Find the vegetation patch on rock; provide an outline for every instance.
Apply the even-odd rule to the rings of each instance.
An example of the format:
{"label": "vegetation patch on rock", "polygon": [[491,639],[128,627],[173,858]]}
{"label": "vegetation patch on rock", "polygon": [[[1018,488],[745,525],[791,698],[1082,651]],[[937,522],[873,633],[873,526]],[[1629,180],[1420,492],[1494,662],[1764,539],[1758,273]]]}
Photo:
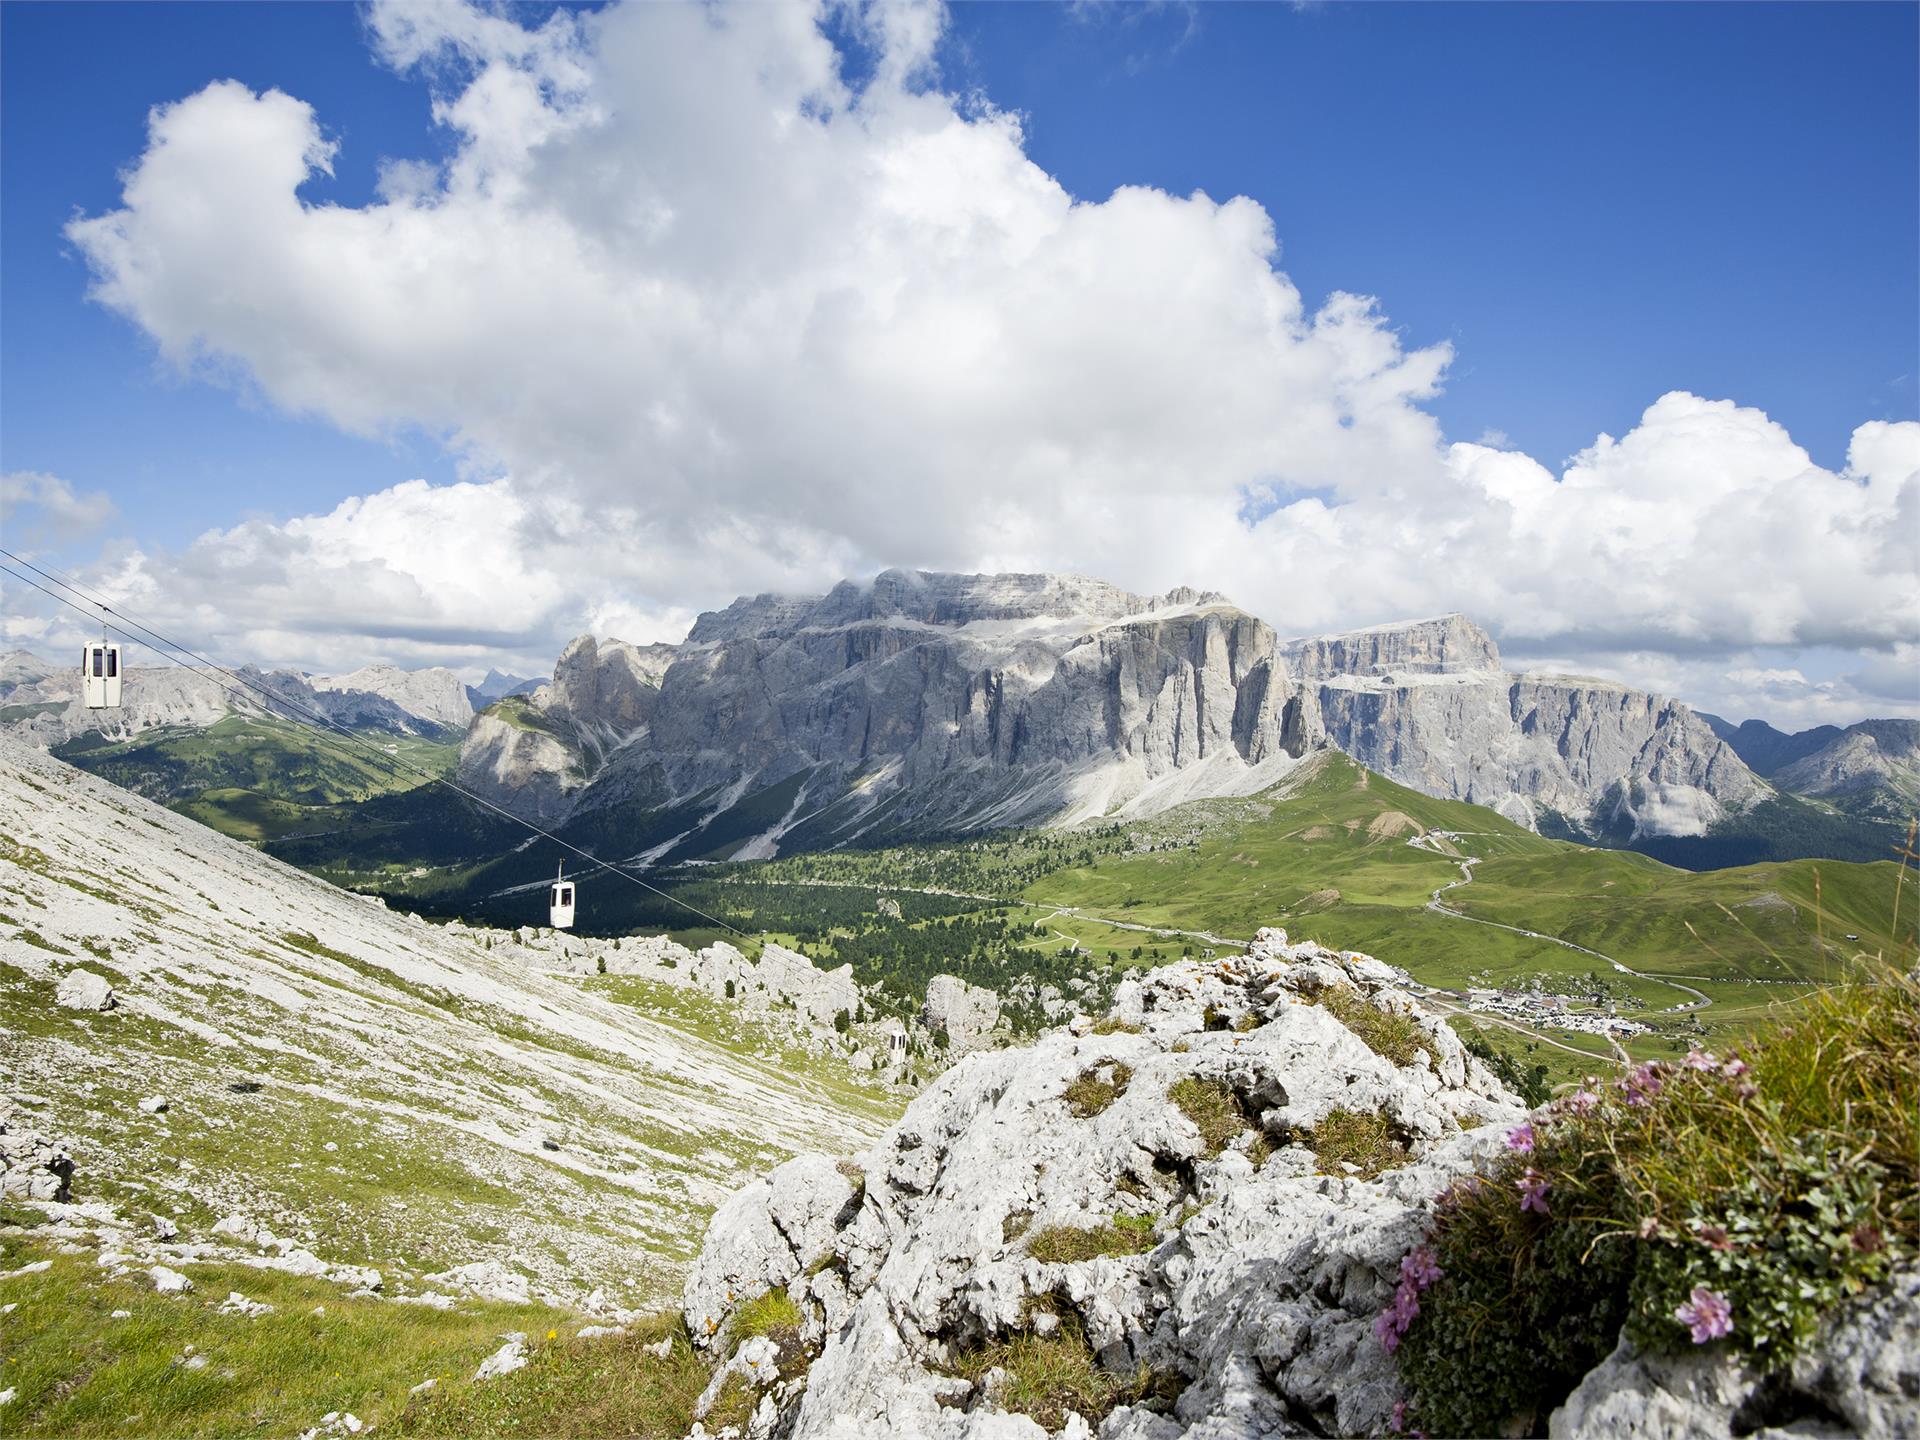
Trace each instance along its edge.
{"label": "vegetation patch on rock", "polygon": [[1207,1156],[1216,1155],[1230,1142],[1249,1127],[1237,1097],[1230,1086],[1223,1082],[1190,1076],[1177,1081],[1169,1090],[1169,1099],[1199,1128]]}
{"label": "vegetation patch on rock", "polygon": [[1037,1260],[1047,1263],[1074,1263],[1104,1256],[1119,1256],[1143,1253],[1154,1246],[1154,1221],[1151,1217],[1116,1214],[1110,1222],[1091,1227],[1051,1226],[1034,1233],[1028,1245],[1028,1251]]}
{"label": "vegetation patch on rock", "polygon": [[1610,1349],[1621,1329],[1643,1350],[1670,1352],[1723,1343],[1761,1371],[1782,1371],[1833,1311],[1920,1253],[1920,1136],[1914,1077],[1920,1074],[1920,978],[1878,962],[1722,1053],[1696,1050],[1676,1064],[1646,1063],[1611,1083],[1589,1082],[1511,1131],[1499,1162],[1451,1189],[1438,1206],[1428,1243],[1408,1257],[1396,1297],[1375,1326],[1417,1396],[1412,1422],[1435,1433],[1511,1433],[1512,1424],[1538,1423]]}
{"label": "vegetation patch on rock", "polygon": [[1069,1109],[1076,1118],[1090,1118],[1105,1111],[1126,1089],[1132,1078],[1132,1068],[1124,1063],[1116,1061],[1086,1069],[1069,1084],[1063,1094]]}
{"label": "vegetation patch on rock", "polygon": [[1321,1172],[1350,1174],[1367,1180],[1407,1162],[1408,1151],[1385,1112],[1359,1112],[1336,1108],[1301,1138],[1314,1153]]}
{"label": "vegetation patch on rock", "polygon": [[1432,1043],[1412,1016],[1382,1010],[1354,990],[1330,989],[1317,996],[1317,1001],[1377,1054],[1396,1065],[1411,1065],[1421,1052],[1431,1053]]}
{"label": "vegetation patch on rock", "polygon": [[1024,1333],[981,1346],[959,1357],[958,1372],[978,1385],[996,1370],[992,1399],[1004,1409],[1029,1416],[1049,1431],[1059,1430],[1076,1413],[1093,1425],[1122,1404],[1168,1407],[1179,1392],[1178,1381],[1144,1367],[1128,1375],[1109,1371],[1099,1363],[1077,1320],[1069,1315],[1048,1335]]}

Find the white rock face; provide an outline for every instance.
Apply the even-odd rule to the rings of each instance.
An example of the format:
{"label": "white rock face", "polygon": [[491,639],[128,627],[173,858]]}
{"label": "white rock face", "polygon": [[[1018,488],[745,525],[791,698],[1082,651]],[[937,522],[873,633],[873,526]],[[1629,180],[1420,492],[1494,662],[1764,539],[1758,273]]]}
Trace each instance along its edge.
{"label": "white rock face", "polygon": [[823,597],[750,597],[699,618],[685,644],[642,651],[582,636],[562,656],[553,682],[530,700],[539,722],[475,727],[462,758],[462,775],[500,803],[546,821],[585,811],[653,813],[701,797],[706,813],[674,840],[699,855],[703,828],[734,805],[781,784],[792,790],[784,815],[755,811],[759,834],[712,843],[739,859],[862,837],[1154,813],[1190,799],[1249,794],[1279,781],[1306,752],[1331,744],[1392,778],[1433,794],[1490,804],[1528,825],[1552,811],[1574,827],[1608,835],[1693,834],[1770,792],[1685,706],[1599,682],[1506,674],[1488,634],[1460,615],[1288,642],[1217,595],[1184,589],[1144,598],[1080,576],[951,575],[886,571],[868,585],[842,584]]}
{"label": "white rock face", "polygon": [[440,667],[409,671],[387,664],[375,664],[340,676],[314,676],[309,682],[316,691],[367,693],[387,699],[407,714],[443,727],[464,730],[474,714],[465,684],[450,670]]}
{"label": "white rock face", "polygon": [[[1522,1109],[1439,1022],[1379,978],[1380,970],[1264,930],[1243,960],[1175,964],[1122,983],[1113,1014],[1126,1027],[1104,1035],[1053,1032],[1030,1049],[975,1053],[939,1079],[862,1159],[861,1189],[821,1157],[802,1157],[738,1194],[716,1213],[682,1301],[695,1340],[726,1353],[733,1310],[767,1288],[783,1284],[807,1316],[804,1337],[823,1346],[798,1397],[769,1390],[777,1431],[792,1438],[1041,1436],[1044,1432],[953,1372],[970,1347],[1028,1329],[1034,1300],[1070,1309],[1102,1363],[1127,1372],[1144,1365],[1192,1379],[1172,1414],[1116,1411],[1099,1433],[1133,1440],[1384,1431],[1399,1391],[1395,1371],[1369,1330],[1396,1283],[1398,1262],[1423,1231],[1432,1197],[1490,1147]],[[1259,1168],[1246,1152],[1258,1132],[1277,1142],[1311,1130],[1336,1108],[1384,1113],[1411,1153],[1411,1163],[1372,1182],[1315,1173],[1310,1151],[1287,1143]],[[1332,987],[1415,1017],[1432,1046],[1403,1068],[1380,1057],[1312,1000]],[[1117,1215],[1149,1217],[1156,1227],[1150,1251],[1070,1263],[1042,1262],[1028,1250],[1030,1239],[1053,1227],[1097,1228]],[[1192,1080],[1225,1088],[1250,1128],[1215,1153],[1169,1091]],[[1076,1113],[1063,1092],[1086,1074],[1123,1082],[1106,1108]]]}
{"label": "white rock face", "polygon": [[112,988],[105,978],[88,969],[78,967],[61,976],[56,988],[56,1002],[64,1008],[89,1011],[103,1011],[112,1008],[116,1002]]}
{"label": "white rock face", "polygon": [[922,1011],[923,1022],[928,1030],[944,1034],[952,1047],[963,1049],[975,1046],[990,1033],[999,1019],[1001,1007],[998,994],[993,990],[975,986],[955,976],[938,974],[929,981]]}
{"label": "white rock face", "polygon": [[34,1128],[26,1115],[8,1100],[0,1096],[0,1195],[21,1200],[67,1202],[76,1165],[65,1148]]}
{"label": "white rock face", "polygon": [[472,1378],[476,1381],[488,1380],[506,1375],[525,1367],[529,1361],[524,1342],[525,1336],[517,1333],[508,1337],[505,1343],[479,1366]]}

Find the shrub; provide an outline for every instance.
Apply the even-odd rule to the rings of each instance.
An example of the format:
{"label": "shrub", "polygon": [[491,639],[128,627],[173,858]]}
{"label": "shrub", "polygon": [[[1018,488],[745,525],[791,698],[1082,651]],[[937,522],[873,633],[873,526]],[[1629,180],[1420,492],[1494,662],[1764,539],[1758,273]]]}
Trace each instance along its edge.
{"label": "shrub", "polygon": [[[1104,1111],[1126,1090],[1133,1073],[1131,1067],[1121,1062],[1110,1062],[1105,1065],[1088,1068],[1068,1085],[1063,1093],[1070,1112],[1077,1118],[1089,1118]],[[1103,1070],[1109,1078],[1100,1078]]]}
{"label": "shrub", "polygon": [[1509,1134],[1509,1151],[1495,1165],[1441,1197],[1427,1246],[1436,1270],[1426,1283],[1408,1277],[1377,1328],[1416,1394],[1418,1424],[1439,1433],[1484,1433],[1539,1421],[1612,1346],[1621,1328],[1645,1349],[1674,1350],[1723,1339],[1763,1371],[1786,1365],[1830,1311],[1920,1251],[1920,1129],[1914,1077],[1920,1074],[1920,978],[1878,965],[1804,1002],[1722,1057],[1697,1050],[1677,1065],[1647,1063],[1605,1087],[1592,1081]]}
{"label": "shrub", "polygon": [[1377,1054],[1397,1065],[1411,1065],[1422,1050],[1431,1054],[1432,1042],[1412,1016],[1383,1011],[1355,991],[1331,988],[1318,995],[1317,1001]]}
{"label": "shrub", "polygon": [[1368,1113],[1335,1108],[1313,1130],[1301,1137],[1311,1148],[1322,1172],[1344,1171],[1344,1165],[1355,1165],[1358,1178],[1367,1179],[1405,1163],[1408,1153],[1406,1147],[1396,1136],[1394,1126],[1383,1111]]}
{"label": "shrub", "polygon": [[1154,1222],[1151,1217],[1115,1215],[1109,1223],[1094,1227],[1052,1226],[1034,1233],[1027,1250],[1037,1260],[1047,1263],[1074,1263],[1099,1257],[1140,1254],[1154,1247]]}
{"label": "shrub", "polygon": [[1142,1026],[1122,1020],[1112,1013],[1093,1023],[1091,1034],[1104,1036],[1119,1033],[1142,1034]]}
{"label": "shrub", "polygon": [[1217,1155],[1225,1146],[1248,1126],[1237,1097],[1231,1088],[1223,1082],[1187,1077],[1170,1086],[1169,1098],[1199,1128],[1207,1156]]}

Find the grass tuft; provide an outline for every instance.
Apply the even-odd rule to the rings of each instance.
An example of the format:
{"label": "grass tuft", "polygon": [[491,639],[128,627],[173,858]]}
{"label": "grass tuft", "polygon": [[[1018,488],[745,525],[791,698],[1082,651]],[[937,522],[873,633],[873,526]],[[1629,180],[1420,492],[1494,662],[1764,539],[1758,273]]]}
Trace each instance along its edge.
{"label": "grass tuft", "polygon": [[1399,1066],[1412,1064],[1421,1051],[1432,1053],[1432,1041],[1411,1016],[1383,1011],[1357,992],[1343,989],[1329,989],[1317,997],[1317,1002],[1380,1056]]}
{"label": "grass tuft", "polygon": [[1200,1131],[1206,1155],[1215,1156],[1231,1141],[1249,1127],[1236,1095],[1225,1082],[1186,1077],[1169,1088],[1169,1097]]}
{"label": "grass tuft", "polygon": [[731,1328],[734,1339],[739,1340],[760,1336],[783,1340],[797,1334],[803,1319],[799,1308],[785,1288],[781,1286],[743,1304],[735,1313]]}
{"label": "grass tuft", "polygon": [[1132,1067],[1118,1061],[1088,1068],[1066,1087],[1063,1096],[1071,1113],[1077,1118],[1090,1118],[1105,1111],[1124,1093],[1133,1075]]}
{"label": "grass tuft", "polygon": [[1068,1316],[1051,1335],[1020,1334],[975,1349],[959,1358],[959,1373],[977,1383],[990,1371],[997,1368],[1005,1372],[1004,1388],[995,1397],[1009,1411],[1027,1415],[1049,1431],[1059,1430],[1076,1412],[1096,1428],[1102,1418],[1124,1403],[1159,1409],[1167,1408],[1182,1388],[1178,1380],[1143,1368],[1133,1374],[1116,1374],[1101,1367],[1076,1318]]}
{"label": "grass tuft", "polygon": [[[1358,1178],[1371,1179],[1384,1171],[1404,1164],[1408,1155],[1405,1145],[1396,1137],[1395,1128],[1383,1111],[1368,1113],[1335,1108],[1303,1139],[1313,1151],[1322,1173],[1354,1173]],[[1346,1172],[1345,1165],[1356,1166],[1355,1172]]]}
{"label": "grass tuft", "polygon": [[1048,1227],[1033,1234],[1028,1246],[1030,1255],[1044,1263],[1075,1263],[1103,1256],[1119,1256],[1143,1253],[1154,1246],[1154,1222],[1152,1217],[1117,1215],[1108,1223],[1088,1228],[1065,1226]]}

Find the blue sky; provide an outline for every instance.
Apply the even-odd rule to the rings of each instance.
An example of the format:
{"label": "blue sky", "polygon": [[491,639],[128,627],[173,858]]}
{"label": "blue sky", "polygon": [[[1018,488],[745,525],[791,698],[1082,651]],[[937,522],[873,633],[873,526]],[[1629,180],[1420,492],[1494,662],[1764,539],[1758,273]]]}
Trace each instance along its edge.
{"label": "blue sky", "polygon": [[[1418,402],[1451,441],[1503,440],[1554,471],[1602,432],[1625,435],[1658,397],[1673,389],[1762,411],[1829,470],[1840,470],[1857,425],[1920,416],[1918,8],[1910,5],[1367,5],[1154,7],[954,5],[935,53],[939,90],[976,94],[1022,118],[1025,157],[1077,199],[1103,202],[1119,185],[1252,198],[1273,221],[1281,269],[1313,312],[1336,290],[1371,295],[1405,351],[1452,346],[1441,390]],[[526,453],[441,440],[459,416],[398,413],[356,437],[336,407],[294,416],[253,352],[215,342],[212,373],[184,374],[156,358],[161,322],[88,303],[89,266],[62,227],[120,205],[120,175],[145,149],[147,112],[228,78],[304,100],[336,149],[332,176],[314,175],[299,192],[307,203],[370,207],[387,159],[452,160],[463,141],[431,112],[483,65],[472,53],[409,66],[376,55],[366,11],[347,5],[34,5],[0,8],[0,470],[46,472],[116,503],[113,536],[165,550],[251,515],[286,521],[420,476],[436,485],[525,468]],[[636,606],[664,626],[711,595],[650,595]],[[83,563],[100,547],[99,535],[75,535],[50,552]],[[1577,652],[1569,626],[1536,639],[1543,655]],[[874,66],[838,25],[852,77]],[[863,539],[830,552],[885,562]],[[546,9],[508,11],[532,30]],[[1285,499],[1325,488],[1286,485]]]}

